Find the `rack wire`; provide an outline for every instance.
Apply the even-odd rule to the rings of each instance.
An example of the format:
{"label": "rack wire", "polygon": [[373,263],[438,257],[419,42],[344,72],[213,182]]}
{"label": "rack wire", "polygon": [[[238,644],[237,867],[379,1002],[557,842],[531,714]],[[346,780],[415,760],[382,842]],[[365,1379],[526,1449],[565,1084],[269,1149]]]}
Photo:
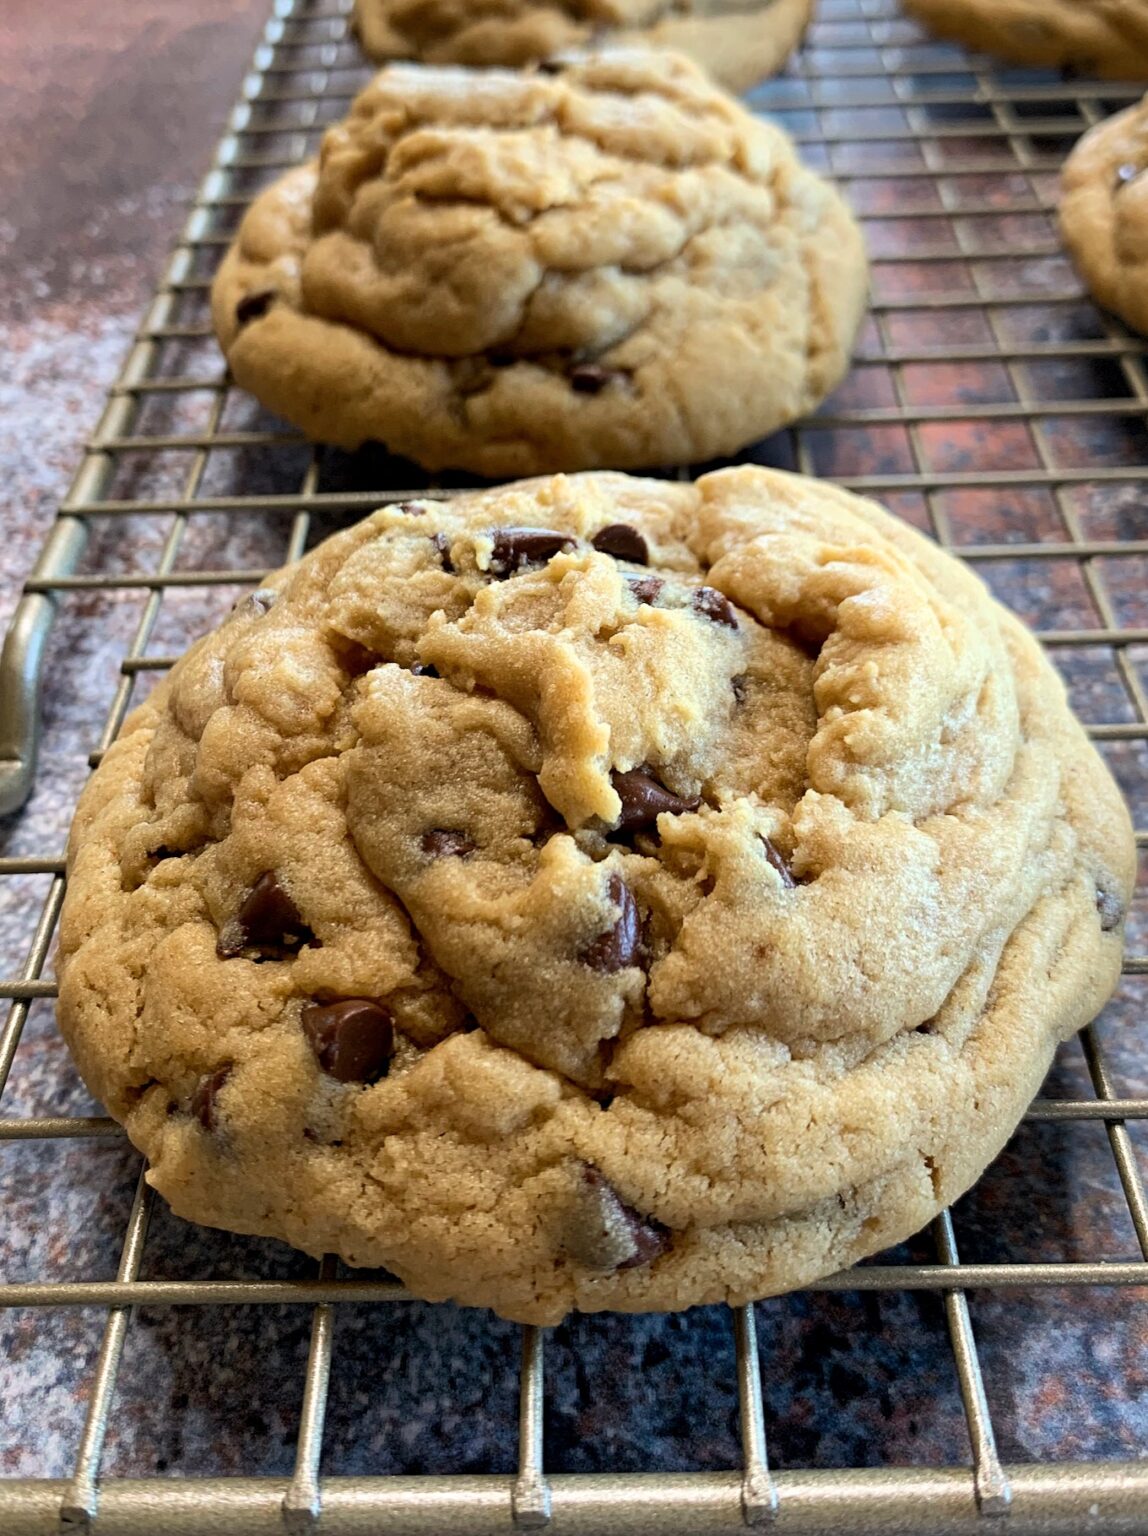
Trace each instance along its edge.
{"label": "rack wire", "polygon": [[[338,1382],[337,1312],[364,1303],[393,1308],[407,1295],[390,1277],[348,1275],[327,1258],[311,1274],[234,1278],[154,1277],[146,1270],[153,1197],[139,1169],[113,1278],[3,1280],[0,1311],[38,1320],[85,1308],[104,1320],[97,1354],[83,1384],[83,1422],[65,1474],[0,1477],[0,1533],[27,1536],[73,1528],[118,1536],[253,1536],[262,1532],[463,1536],[545,1529],[582,1536],[725,1533],[768,1527],[812,1536],[1005,1529],[1014,1534],[1148,1532],[1148,1352],[1141,1315],[1148,1278],[1148,1215],[1139,1132],[1148,1112],[1139,991],[1148,953],[1130,953],[1118,1001],[1057,1066],[1062,1093],[1035,1102],[1026,1127],[1067,1135],[1072,1160],[1090,1128],[1107,1141],[1107,1174],[1088,1195],[1126,1235],[1105,1253],[1068,1227],[1057,1257],[1015,1258],[968,1225],[987,1257],[961,1259],[962,1207],[938,1217],[927,1246],[822,1281],[818,1295],[938,1296],[965,1436],[943,1464],[771,1465],[766,1435],[785,1441],[774,1366],[759,1344],[762,1308],[729,1312],[738,1456],[726,1470],[548,1470],[544,1332],[522,1329],[514,1471],[321,1476],[326,1411]],[[1148,385],[1141,342],[1090,305],[1060,250],[1052,217],[1059,164],[1077,134],[1138,94],[1135,89],[999,68],[923,38],[887,0],[825,0],[801,58],[749,100],[790,127],[810,161],[842,181],[866,227],[873,259],[873,305],[850,380],[816,417],[760,446],[756,456],[877,495],[967,561],[1035,624],[1131,801],[1138,827],[1148,827],[1148,514]],[[0,661],[0,802],[13,811],[33,788],[41,688],[66,678],[76,637],[100,625],[115,656],[110,702],[87,757],[97,763],[140,689],[266,571],[377,504],[425,489],[425,477],[380,455],[315,451],[232,389],[212,344],[206,302],[212,269],[254,190],[310,151],[365,78],[341,0],[278,0],[224,137],[20,603]],[[127,1477],[104,1470],[133,1319],[173,1308],[311,1308],[291,1471],[279,1476]],[[1111,1384],[1124,1415],[1103,1456],[1006,1458],[998,1451],[1001,1371],[987,1368],[973,1328],[981,1298],[1011,1297],[1037,1320],[1036,1353],[1056,1348],[1044,1294],[1103,1307],[1103,1328],[1134,1340]],[[0,1048],[0,1142],[35,1153],[122,1141],[120,1129],[99,1113],[44,1112],[20,1087],[19,1056],[46,1049],[30,1018],[55,995],[46,975],[63,892],[60,819],[32,800],[0,864],[0,913],[21,910],[0,990],[9,1005]],[[1129,924],[1133,951],[1145,940],[1142,889]],[[1024,1184],[1020,1203],[1034,1231],[1046,1227]],[[1015,1149],[1002,1164],[1019,1181],[1031,1170]],[[1069,1399],[1068,1421],[1092,1421]]]}

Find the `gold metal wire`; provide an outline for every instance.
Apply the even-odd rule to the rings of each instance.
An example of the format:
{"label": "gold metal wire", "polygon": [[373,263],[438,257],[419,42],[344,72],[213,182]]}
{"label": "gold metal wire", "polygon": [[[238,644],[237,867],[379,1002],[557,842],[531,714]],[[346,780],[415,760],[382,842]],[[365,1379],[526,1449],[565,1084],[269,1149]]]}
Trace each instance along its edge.
{"label": "gold metal wire", "polygon": [[[397,1283],[337,1278],[328,1259],[309,1282],[140,1280],[151,1196],[141,1174],[115,1280],[0,1285],[0,1308],[106,1308],[107,1318],[75,1467],[69,1480],[0,1480],[0,1536],[52,1536],[63,1527],[116,1536],[368,1536],[471,1536],[548,1529],[565,1536],[712,1536],[768,1527],[809,1536],[954,1536],[995,1527],[1014,1536],[1127,1536],[1148,1531],[1148,1461],[1002,1465],[966,1297],[967,1289],[1148,1286],[1148,1204],[1126,1123],[1148,1118],[1148,1099],[1119,1097],[1095,1031],[1083,1037],[1095,1099],[1036,1100],[1029,1120],[1104,1124],[1140,1251],[1136,1262],[961,1263],[948,1212],[935,1222],[935,1263],[867,1267],[822,1281],[820,1290],[940,1291],[971,1448],[971,1466],[773,1471],[769,1464],[754,1309],[732,1311],[743,1463],[740,1473],[547,1475],[542,1413],[545,1334],[523,1329],[516,1475],[320,1478],[324,1416],[333,1370],[333,1309],[345,1302],[395,1303],[408,1295]],[[1077,484],[1144,485],[1144,464],[1058,465],[1046,435],[1051,422],[1125,419],[1143,426],[1148,408],[1142,343],[1109,320],[1098,338],[1015,341],[1001,325],[1001,312],[1031,304],[1052,312],[1080,302],[1080,290],[1061,276],[1033,292],[993,286],[992,268],[1058,254],[1048,221],[1065,140],[1139,92],[1135,88],[1007,73],[916,47],[892,0],[822,0],[822,22],[794,70],[803,91],[793,130],[810,155],[847,185],[863,177],[904,184],[905,207],[867,216],[918,219],[936,233],[907,249],[877,252],[877,271],[956,272],[960,282],[876,297],[856,362],[886,368],[896,396],[890,405],[833,408],[787,434],[796,468],[817,471],[816,439],[893,427],[907,436],[913,467],[889,471],[868,464],[834,478],[859,492],[920,497],[939,542],[982,568],[998,561],[1073,561],[1100,617],[1095,627],[1043,631],[1048,648],[1109,647],[1135,717],[1092,727],[1096,740],[1148,742],[1148,699],[1128,653],[1148,641],[1148,628],[1122,628],[1100,562],[1111,556],[1148,556],[1148,541],[1085,538],[1067,493]],[[209,338],[207,323],[180,320],[183,303],[204,295],[233,216],[259,183],[314,149],[320,129],[350,100],[362,73],[347,33],[347,0],[277,0],[236,109],[26,590],[0,664],[0,801],[18,805],[31,783],[41,654],[58,597],[69,592],[143,590],[149,596],[120,662],[118,686],[93,761],[116,736],[141,675],[166,670],[176,658],[148,650],[166,595],[179,589],[257,583],[263,570],[228,566],[176,568],[190,518],[253,512],[282,526],[284,560],[304,551],[316,513],[354,514],[426,489],[323,490],[319,452],[313,450],[292,493],[202,495],[210,455],[224,449],[299,454],[302,441],[288,429],[230,431],[222,426],[230,386],[221,364],[202,375],[173,375],[160,365],[164,346]],[[295,1466],[291,1478],[101,1479],[99,1464],[133,1305],[302,1305],[314,1309]],[[1043,488],[1057,504],[1067,537],[1032,542],[964,545],[954,539],[941,500],[946,491]],[[32,1001],[55,995],[44,971],[63,895],[63,860],[55,853],[0,859],[0,878],[42,873],[51,881],[24,964],[0,983],[9,1010],[0,1032],[1,1093]],[[1031,468],[934,469],[921,430],[940,423],[1024,424],[1039,456]],[[911,404],[904,369],[962,362],[1000,365],[1013,386],[1013,402]],[[168,518],[155,568],[77,575],[88,533],[102,520]],[[1025,368],[1054,361],[1102,363],[1119,371],[1123,398],[1036,398]],[[125,463],[172,451],[188,456],[180,495],[132,499],[110,494]],[[106,1116],[0,1117],[0,1143],[122,1136]],[[935,347],[897,344],[898,314],[981,314],[989,339]],[[147,430],[148,399],[192,395],[210,400],[205,426],[188,432]],[[1040,229],[981,249],[972,231],[978,219],[1003,220],[1016,213]],[[1014,204],[952,195],[964,179],[1006,178],[1019,189]],[[868,128],[847,120],[860,109],[894,107],[900,122]],[[1126,972],[1148,975],[1148,956],[1131,955]],[[942,189],[927,207],[914,200],[919,189]]]}

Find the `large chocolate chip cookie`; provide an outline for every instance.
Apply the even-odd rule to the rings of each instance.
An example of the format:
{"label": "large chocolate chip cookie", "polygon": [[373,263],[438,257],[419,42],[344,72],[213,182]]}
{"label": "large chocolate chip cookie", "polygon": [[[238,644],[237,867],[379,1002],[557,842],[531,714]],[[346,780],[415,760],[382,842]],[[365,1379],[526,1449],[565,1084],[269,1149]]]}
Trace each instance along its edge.
{"label": "large chocolate chip cookie", "polygon": [[319,160],[293,170],[255,200],[213,286],[214,323],[236,381],[315,439],[351,448],[373,439],[433,470],[452,465],[493,477],[594,467],[627,468],[696,462],[731,453],[813,409],[843,376],[864,304],[867,268],[860,233],[836,190],[800,164],[789,138],[711,85],[688,59],[648,49],[591,55],[547,74],[396,65],[382,72],[326,137]]}
{"label": "large chocolate chip cookie", "polygon": [[1062,1039],[1097,1013],[1117,977],[1134,851],[1126,809],[1034,640],[968,570],[871,503],[814,481],[749,467],[679,484],[602,473],[385,508],[284,570],[187,655],[131,718],[84,793],[74,828],[60,954],[60,1020],[87,1081],[152,1161],[151,1180],[182,1215],[394,1270],[420,1295],[487,1304],[515,1318],[552,1322],[571,1308],[653,1309],[756,1296],[803,1283],[904,1237],[970,1185],[1012,1131]]}

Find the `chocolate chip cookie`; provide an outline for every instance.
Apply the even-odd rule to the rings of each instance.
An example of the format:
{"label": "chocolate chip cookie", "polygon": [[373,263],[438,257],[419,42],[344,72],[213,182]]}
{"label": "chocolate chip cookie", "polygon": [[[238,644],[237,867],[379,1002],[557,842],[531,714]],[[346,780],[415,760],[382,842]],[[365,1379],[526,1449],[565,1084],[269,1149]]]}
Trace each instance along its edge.
{"label": "chocolate chip cookie", "polygon": [[1063,168],[1059,217],[1062,236],[1080,273],[1096,300],[1139,332],[1148,333],[1148,105],[1142,102],[1100,123],[1081,138]]}
{"label": "chocolate chip cookie", "polygon": [[819,482],[747,466],[685,484],[588,474],[385,508],[278,573],[185,657],[130,718],[82,797],[72,835],[60,954],[60,1023],[88,1083],[151,1161],[150,1180],[182,1216],[393,1269],[418,1295],[492,1306],[511,1318],[551,1323],[571,1309],[669,1309],[797,1287],[905,1237],[969,1186],[1014,1129],[1060,1041],[1098,1012],[1117,978],[1135,855],[1125,806],[1036,643],[969,571],[875,505]]}
{"label": "chocolate chip cookie", "polygon": [[423,0],[355,0],[354,26],[364,51],[376,62],[404,59],[483,66],[520,66],[547,60],[562,50],[604,40],[677,49],[703,66],[720,83],[739,92],[779,70],[800,42],[812,15],[814,0],[599,0],[592,5],[583,0],[441,0],[430,6]]}
{"label": "chocolate chip cookie", "polygon": [[1070,69],[1077,74],[1116,79],[1148,79],[1148,4],[1143,0],[903,0],[905,10],[935,34],[1022,66]]}
{"label": "chocolate chip cookie", "polygon": [[789,138],[715,88],[687,59],[646,49],[592,55],[563,64],[553,74],[399,65],[384,70],[325,139],[320,159],[291,172],[255,200],[213,285],[215,327],[237,382],[316,439],[349,448],[374,439],[434,470],[451,465],[493,477],[595,466],[621,468],[694,462],[729,454],[813,408],[843,375],[864,304],[866,265],[860,233],[835,190],[799,163]]}

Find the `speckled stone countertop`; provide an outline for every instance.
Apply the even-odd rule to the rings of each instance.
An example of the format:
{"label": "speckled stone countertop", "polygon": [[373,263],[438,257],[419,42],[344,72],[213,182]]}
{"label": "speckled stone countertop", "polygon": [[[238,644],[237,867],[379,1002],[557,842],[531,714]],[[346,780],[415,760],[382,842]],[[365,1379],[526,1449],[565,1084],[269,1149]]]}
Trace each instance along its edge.
{"label": "speckled stone countertop", "polygon": [[[0,229],[6,278],[0,289],[5,365],[0,382],[0,616],[6,620],[74,468],[231,103],[264,15],[263,0],[9,2],[0,13]],[[810,1293],[760,1304],[758,1315],[771,1462],[784,1468],[965,1463],[971,1459],[941,1300],[935,1293]],[[285,1474],[292,1464],[311,1316],[304,1307],[141,1309],[132,1319],[103,1463],[106,1475]],[[483,1314],[414,1304],[340,1307],[323,1466],[325,1473],[510,1471],[514,1468],[518,1331]],[[731,1317],[709,1308],[673,1318],[580,1317],[551,1332],[547,1355],[546,1458],[551,1471],[722,1469],[740,1464]],[[1142,1292],[1062,1289],[974,1292],[970,1305],[1000,1450],[1005,1461],[1148,1455],[1148,1317]],[[1102,1124],[1028,1123],[953,1216],[964,1260],[1135,1260],[1140,1251]],[[139,1165],[123,1141],[0,1143],[0,1281],[112,1278]],[[4,853],[58,853],[146,593],[72,593],[62,604],[46,668],[44,745],[36,791],[27,809],[0,826]],[[97,1309],[0,1313],[0,1476],[66,1476],[72,1468],[105,1315]],[[826,473],[912,470],[916,452],[939,471],[1039,464],[1025,424],[983,421],[917,431],[808,433],[813,464]],[[280,1278],[313,1274],[313,1264],[282,1246],[202,1231],[158,1208],[142,1265],[145,1278]],[[50,1002],[33,1005],[0,1114],[95,1113],[55,1033]],[[1046,492],[1018,487],[1005,495],[956,490],[935,498],[957,542],[998,543],[1064,538],[1063,511]],[[984,570],[998,592],[1044,629],[1099,622],[1076,562],[1015,560]],[[911,227],[930,189],[862,176],[867,145],[848,144],[835,168],[860,175],[851,190],[877,257],[912,239],[936,243],[939,225]],[[1000,229],[1039,248],[1020,293],[1073,282],[1036,200],[1037,174],[1018,193],[1004,162],[967,195],[1000,204]],[[1148,1096],[1143,977],[1128,977],[1097,1028],[1119,1093]],[[980,311],[900,308],[869,327],[863,345],[941,346],[992,340]],[[994,363],[903,368],[900,382],[910,404],[1008,401],[1014,385]],[[1061,653],[1077,707],[1093,723],[1133,720],[1134,701],[1107,648]],[[1041,445],[1054,463],[1146,463],[1143,426],[1089,419]],[[1148,538],[1142,486],[1084,485],[1074,492],[1070,513],[1089,538]],[[2,974],[19,974],[49,882],[46,875],[0,881]],[[1105,335],[1084,300],[1056,313],[1002,306],[994,322],[1003,343]],[[97,530],[82,568],[101,572],[155,559],[164,527],[142,520]],[[231,592],[180,593],[153,644],[174,651],[223,611]],[[812,71],[856,40],[862,9],[851,0],[827,0],[807,58]],[[1148,626],[1143,560],[1109,561],[1108,586],[1119,623]],[[963,284],[955,268],[875,266],[875,293],[894,298]],[[1148,812],[1148,767],[1142,742],[1112,741],[1104,746],[1143,826]],[[277,558],[265,529],[236,519],[209,556],[254,567]],[[1096,364],[1048,364],[1042,400],[1111,391]],[[888,368],[859,367],[830,409],[896,405]],[[1045,1091],[1050,1098],[1093,1095],[1081,1045],[1063,1048]],[[797,77],[759,95],[800,131],[806,111]],[[1148,928],[1141,899],[1133,910],[1129,947],[1142,954]],[[881,1262],[935,1257],[927,1234]],[[923,499],[905,494],[896,509],[921,522]],[[1147,651],[1130,648],[1128,665],[1143,684]],[[186,559],[208,560],[193,520]],[[232,474],[249,487],[266,471],[250,462]],[[1133,1148],[1143,1170],[1148,1139],[1133,1125]],[[846,95],[836,116],[839,129],[855,120]],[[785,460],[780,440],[761,454]]]}

